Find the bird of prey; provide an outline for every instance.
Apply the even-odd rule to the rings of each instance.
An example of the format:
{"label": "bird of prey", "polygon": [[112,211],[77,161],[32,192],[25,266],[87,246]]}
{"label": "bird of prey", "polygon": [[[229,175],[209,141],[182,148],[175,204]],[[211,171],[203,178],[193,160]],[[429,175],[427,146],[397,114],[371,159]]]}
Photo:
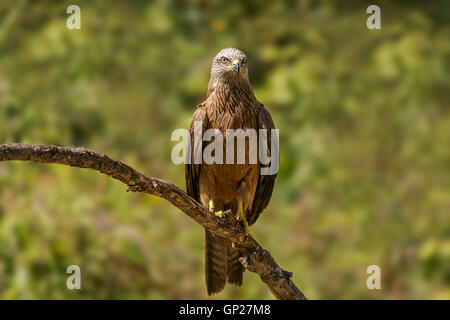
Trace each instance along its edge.
{"label": "bird of prey", "polygon": [[[246,151],[245,163],[239,164],[235,162],[230,164],[225,161],[225,147],[223,164],[217,163],[208,164],[185,163],[185,174],[187,193],[217,216],[223,216],[223,212],[230,209],[243,226],[246,234],[248,234],[248,226],[253,224],[258,218],[261,212],[267,207],[271,197],[276,175],[260,175],[260,169],[262,165],[259,158],[255,163],[249,163],[249,143],[245,141],[245,150],[236,150],[235,154]],[[274,128],[274,124],[269,113],[256,98],[249,80],[246,55],[242,51],[232,48],[227,48],[220,51],[213,59],[207,93],[205,101],[198,105],[190,124],[190,157],[194,158],[194,122],[200,122],[202,133],[208,129],[219,129],[225,138],[227,129],[256,129],[265,129],[270,132]],[[240,286],[242,284],[244,268],[239,261],[240,252],[230,241],[205,230],[205,277],[208,295],[220,292],[225,286],[226,282]],[[270,135],[267,153],[271,153]],[[202,152],[207,144],[203,141],[201,145]]]}

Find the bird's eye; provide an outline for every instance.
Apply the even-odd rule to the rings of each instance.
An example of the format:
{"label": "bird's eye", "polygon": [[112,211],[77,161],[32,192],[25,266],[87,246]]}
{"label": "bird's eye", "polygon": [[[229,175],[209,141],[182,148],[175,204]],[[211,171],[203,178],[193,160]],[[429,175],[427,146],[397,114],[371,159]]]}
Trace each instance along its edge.
{"label": "bird's eye", "polygon": [[222,57],[221,61],[225,64],[226,62],[227,64],[228,59],[226,57]]}
{"label": "bird's eye", "polygon": [[241,63],[242,67],[243,66],[246,64],[247,60],[248,59],[244,58]]}

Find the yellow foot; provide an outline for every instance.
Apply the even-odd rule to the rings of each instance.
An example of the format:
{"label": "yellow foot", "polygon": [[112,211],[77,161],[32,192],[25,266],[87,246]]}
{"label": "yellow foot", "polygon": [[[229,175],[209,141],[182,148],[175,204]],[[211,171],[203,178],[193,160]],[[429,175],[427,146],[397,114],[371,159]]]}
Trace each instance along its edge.
{"label": "yellow foot", "polygon": [[244,228],[244,230],[246,237],[249,233],[249,228],[248,223],[246,219],[246,216],[243,210],[243,201],[238,201],[238,211],[236,215],[236,219],[242,221]]}
{"label": "yellow foot", "polygon": [[226,215],[222,212],[224,211],[216,211],[218,212],[214,212],[215,216],[222,218],[226,217],[224,216]]}
{"label": "yellow foot", "polygon": [[222,218],[224,218],[225,215],[224,215],[223,211],[217,211],[216,213],[213,200],[210,200],[209,203],[209,210],[212,214],[213,212],[215,216]]}

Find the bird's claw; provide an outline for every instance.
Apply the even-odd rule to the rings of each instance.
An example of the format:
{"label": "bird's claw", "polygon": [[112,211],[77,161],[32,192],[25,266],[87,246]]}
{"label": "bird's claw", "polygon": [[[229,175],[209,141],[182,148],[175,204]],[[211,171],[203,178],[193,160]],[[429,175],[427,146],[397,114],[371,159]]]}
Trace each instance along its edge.
{"label": "bird's claw", "polygon": [[214,214],[215,216],[220,218],[223,219],[224,219],[226,215],[225,214],[223,211],[216,211],[218,212],[214,212]]}
{"label": "bird's claw", "polygon": [[209,209],[210,213],[219,218],[224,219],[226,215],[225,214],[223,211],[215,211],[214,203],[213,200],[210,200],[209,205]]}

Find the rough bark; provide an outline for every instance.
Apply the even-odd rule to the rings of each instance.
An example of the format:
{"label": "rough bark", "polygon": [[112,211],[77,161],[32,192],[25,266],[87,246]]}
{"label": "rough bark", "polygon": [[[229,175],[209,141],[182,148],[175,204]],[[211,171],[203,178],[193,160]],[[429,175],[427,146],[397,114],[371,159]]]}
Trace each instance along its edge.
{"label": "rough bark", "polygon": [[277,299],[287,299],[304,300],[307,299],[291,280],[292,274],[280,268],[268,251],[263,249],[250,234],[246,237],[241,226],[230,218],[232,214],[227,214],[225,220],[210,214],[208,210],[175,185],[159,179],[146,176],[121,161],[114,160],[103,154],[83,148],[71,148],[48,145],[0,144],[0,161],[18,160],[45,163],[57,163],[82,168],[87,168],[99,171],[115,179],[119,180],[128,186],[127,191],[148,193],[165,199],[182,211],[199,224],[217,235],[228,239],[243,251],[240,261],[249,271],[257,273]]}

